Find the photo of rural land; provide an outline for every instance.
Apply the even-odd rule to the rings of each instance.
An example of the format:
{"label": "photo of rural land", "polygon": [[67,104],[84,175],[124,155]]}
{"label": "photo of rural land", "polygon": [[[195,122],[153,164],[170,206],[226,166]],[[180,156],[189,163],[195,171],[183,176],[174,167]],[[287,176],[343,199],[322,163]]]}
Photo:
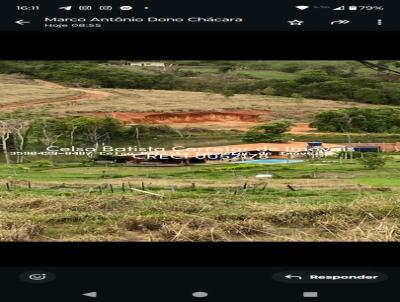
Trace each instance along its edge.
{"label": "photo of rural land", "polygon": [[400,241],[400,61],[167,61],[112,60],[106,61],[0,61],[0,241],[121,241],[140,242],[225,241]]}

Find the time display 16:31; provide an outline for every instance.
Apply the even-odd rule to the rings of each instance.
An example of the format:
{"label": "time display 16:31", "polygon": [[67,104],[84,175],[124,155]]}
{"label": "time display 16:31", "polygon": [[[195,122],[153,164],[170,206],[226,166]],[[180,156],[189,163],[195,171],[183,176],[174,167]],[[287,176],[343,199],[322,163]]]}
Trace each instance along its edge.
{"label": "time display 16:31", "polygon": [[40,6],[16,6],[16,9],[19,11],[36,11],[40,10]]}

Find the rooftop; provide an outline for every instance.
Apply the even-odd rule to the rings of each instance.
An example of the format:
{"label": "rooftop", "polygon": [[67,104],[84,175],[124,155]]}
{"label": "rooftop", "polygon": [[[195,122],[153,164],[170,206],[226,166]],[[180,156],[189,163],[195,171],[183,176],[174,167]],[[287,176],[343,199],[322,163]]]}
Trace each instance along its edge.
{"label": "rooftop", "polygon": [[[177,148],[174,150],[168,150],[161,152],[152,152],[152,154],[157,155],[167,156],[184,157],[190,157],[204,156],[224,154],[234,153],[249,152],[284,152],[293,153],[304,152],[308,150],[308,142],[290,142],[286,143],[266,143],[244,144],[233,145],[219,146],[205,147],[187,148]],[[346,148],[342,145],[334,144],[322,144],[322,147],[330,149],[334,149],[338,148],[341,149]]]}

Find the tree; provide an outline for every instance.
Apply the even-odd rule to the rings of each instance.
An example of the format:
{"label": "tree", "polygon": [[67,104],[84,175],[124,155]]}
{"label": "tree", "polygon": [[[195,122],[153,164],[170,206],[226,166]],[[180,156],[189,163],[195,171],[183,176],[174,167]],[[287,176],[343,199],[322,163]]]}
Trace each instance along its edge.
{"label": "tree", "polygon": [[387,66],[391,63],[394,63],[397,68],[396,63],[396,61],[380,61],[376,63],[375,63],[368,61],[362,60],[357,61],[360,62],[362,64],[366,67],[374,70],[380,72],[387,72],[395,74],[400,75],[400,72],[389,67]]}
{"label": "tree", "polygon": [[[14,147],[17,152],[23,152],[25,145],[25,138],[26,132],[29,127],[29,122],[22,119],[11,119],[5,118],[2,120],[0,120],[0,134],[1,144],[6,163],[10,164],[11,162],[9,154],[9,144],[11,139]],[[17,163],[23,163],[23,155],[17,155]]]}
{"label": "tree", "polygon": [[9,157],[7,144],[9,139],[11,135],[11,128],[9,123],[5,120],[0,120],[0,136],[2,147],[2,148],[6,163],[8,166],[10,163],[10,159]]}
{"label": "tree", "polygon": [[358,132],[381,133],[383,132],[396,133],[400,130],[400,108],[376,108],[372,109],[366,108],[347,108],[349,109],[344,109],[322,112],[314,116],[312,121],[311,126],[316,128],[320,131],[337,132]]}
{"label": "tree", "polygon": [[307,84],[324,82],[329,80],[330,78],[327,72],[322,70],[312,70],[310,71],[306,71],[301,73],[301,77],[299,77],[296,81],[301,84]]}
{"label": "tree", "polygon": [[19,152],[22,154],[17,154],[17,158],[16,159],[17,163],[22,163],[24,162],[24,158],[23,153],[25,148],[26,136],[30,128],[30,123],[28,120],[20,119],[16,119],[11,122],[11,129],[14,135],[13,136],[14,140],[14,144],[17,152]]}
{"label": "tree", "polygon": [[92,144],[95,149],[98,149],[99,144],[111,139],[120,131],[121,125],[119,121],[115,119],[110,117],[102,118],[86,116],[79,117],[75,117],[68,122],[69,128],[71,132],[70,133],[70,138],[72,142],[75,134],[85,139]]}
{"label": "tree", "polygon": [[235,92],[229,89],[224,89],[221,94],[226,97],[228,98],[234,96],[235,94]]}
{"label": "tree", "polygon": [[234,70],[236,68],[232,65],[224,65],[226,66],[222,66],[218,68],[218,71],[221,73],[227,73]]}
{"label": "tree", "polygon": [[273,143],[288,141],[284,134],[289,131],[292,125],[292,122],[285,120],[279,120],[270,123],[258,126],[252,128],[247,132],[243,138],[244,142],[275,142]]}
{"label": "tree", "polygon": [[[10,140],[16,152],[17,150],[16,161],[17,163],[21,163],[25,160],[23,154],[27,140],[27,136],[31,128],[31,122],[33,114],[31,112],[21,111],[18,110],[16,111],[2,113],[0,118],[2,121],[2,133],[0,136],[10,144]],[[8,156],[9,147],[6,143],[2,142],[3,152],[7,152]]]}
{"label": "tree", "polygon": [[360,163],[364,165],[367,169],[376,169],[382,167],[386,164],[387,159],[388,158],[383,156],[378,153],[367,153],[361,158],[359,158]]}
{"label": "tree", "polygon": [[32,134],[35,139],[47,147],[53,146],[60,138],[66,134],[66,127],[63,119],[55,118],[50,118],[47,117],[34,120],[32,124]]}
{"label": "tree", "polygon": [[71,147],[74,146],[75,138],[75,133],[78,128],[78,125],[75,124],[73,119],[68,121],[67,120],[66,124],[69,135],[70,145]]}

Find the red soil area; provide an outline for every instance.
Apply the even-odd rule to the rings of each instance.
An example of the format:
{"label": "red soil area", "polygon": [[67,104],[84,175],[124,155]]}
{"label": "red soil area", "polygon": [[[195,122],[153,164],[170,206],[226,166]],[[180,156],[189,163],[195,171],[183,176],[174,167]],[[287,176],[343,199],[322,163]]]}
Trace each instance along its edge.
{"label": "red soil area", "polygon": [[124,112],[96,113],[97,116],[110,116],[119,120],[125,124],[162,124],[180,128],[189,127],[195,127],[219,129],[247,129],[257,124],[269,121],[271,120],[271,111],[241,110],[228,110],[226,111],[214,111],[192,112]]}
{"label": "red soil area", "polygon": [[[162,124],[174,127],[195,127],[219,129],[229,129],[246,130],[256,125],[268,122],[273,120],[271,111],[243,110],[228,110],[226,111],[215,111],[193,112],[114,112],[106,112],[94,113],[98,116],[110,116],[119,120],[125,124]],[[308,123],[295,123],[290,132],[293,133],[306,133],[315,132],[316,129],[310,127]]]}
{"label": "red soil area", "polygon": [[260,122],[260,116],[271,115],[271,111],[254,111],[234,110],[236,111],[196,112],[170,112],[166,113],[144,112],[123,112],[101,113],[97,113],[97,115],[106,116],[111,116],[118,119],[122,122],[127,124],[134,123],[168,124],[187,123],[196,123],[230,121],[234,122],[238,121],[249,122]]}

